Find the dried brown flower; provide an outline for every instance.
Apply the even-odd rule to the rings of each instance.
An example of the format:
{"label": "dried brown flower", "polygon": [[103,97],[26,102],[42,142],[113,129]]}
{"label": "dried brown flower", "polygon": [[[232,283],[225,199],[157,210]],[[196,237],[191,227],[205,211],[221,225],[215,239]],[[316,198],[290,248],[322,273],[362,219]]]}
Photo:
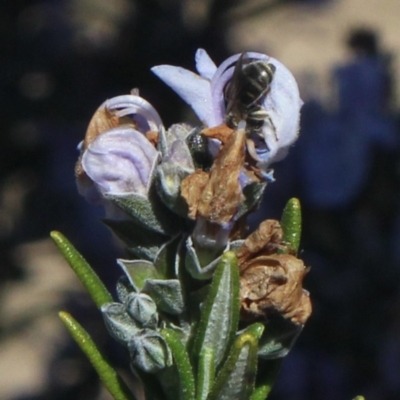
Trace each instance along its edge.
{"label": "dried brown flower", "polygon": [[304,325],[311,313],[311,304],[308,292],[302,288],[302,280],[309,270],[304,266],[303,261],[290,254],[277,254],[284,248],[282,244],[282,230],[278,221],[268,220],[263,222],[257,230],[247,238],[243,245],[239,248],[237,254],[241,273],[240,284],[241,314],[243,319],[249,320],[264,319],[273,314],[278,314],[298,325]]}
{"label": "dried brown flower", "polygon": [[213,165],[209,173],[196,171],[184,180],[181,187],[181,193],[189,207],[191,218],[203,217],[209,222],[221,225],[230,223],[237,212],[240,205],[244,198],[242,193],[242,189],[239,182],[239,176],[244,164],[245,150],[245,133],[241,130],[237,130],[232,132],[227,141],[216,157]]}
{"label": "dried brown flower", "polygon": [[181,196],[185,199],[187,204],[189,208],[188,217],[195,220],[197,213],[199,200],[206,185],[209,179],[209,173],[199,169],[196,170],[196,171],[188,176],[182,181],[181,188]]}
{"label": "dried brown flower", "polygon": [[201,133],[205,136],[209,137],[210,138],[216,139],[220,141],[224,144],[228,141],[234,130],[225,124],[214,127],[203,129]]}
{"label": "dried brown flower", "polygon": [[304,325],[311,313],[311,304],[308,292],[302,289],[302,280],[308,271],[301,260],[289,254],[276,254],[268,256],[260,256],[253,259],[246,263],[247,266],[241,274],[241,285],[240,294],[242,311],[242,315],[246,319],[254,319],[262,317],[267,317],[271,313],[279,313],[285,318],[289,319],[294,323],[300,325]]}
{"label": "dried brown flower", "polygon": [[275,253],[277,248],[281,245],[283,233],[279,222],[275,220],[266,220],[261,223],[256,231],[247,237],[243,245],[238,250],[237,255],[239,264],[241,269],[245,269],[246,264],[245,264],[248,259],[253,258],[260,252],[264,255]]}

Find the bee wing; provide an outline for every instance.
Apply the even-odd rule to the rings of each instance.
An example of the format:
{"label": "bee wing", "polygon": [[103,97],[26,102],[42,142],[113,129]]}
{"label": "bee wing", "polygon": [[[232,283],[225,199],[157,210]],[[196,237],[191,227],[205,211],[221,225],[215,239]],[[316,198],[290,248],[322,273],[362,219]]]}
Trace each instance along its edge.
{"label": "bee wing", "polygon": [[[241,75],[244,63],[243,60],[248,58],[246,53],[242,53],[236,62],[233,72],[232,77],[226,86],[224,90],[224,96],[227,102],[226,109],[226,113],[230,113],[235,106],[238,99],[238,93],[240,89],[239,84],[240,86],[241,80]],[[228,66],[226,69],[230,68]]]}

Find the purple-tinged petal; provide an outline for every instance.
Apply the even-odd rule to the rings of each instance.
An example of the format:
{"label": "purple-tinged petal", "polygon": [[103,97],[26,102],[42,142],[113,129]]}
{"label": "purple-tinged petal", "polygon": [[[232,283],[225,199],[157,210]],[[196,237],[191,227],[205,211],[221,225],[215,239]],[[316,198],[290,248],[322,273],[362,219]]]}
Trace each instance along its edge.
{"label": "purple-tinged petal", "polygon": [[280,160],[285,157],[291,145],[297,140],[299,129],[300,110],[303,103],[300,97],[297,83],[294,77],[286,67],[276,59],[271,58],[267,61],[277,67],[271,85],[271,90],[268,96],[266,96],[263,106],[268,113],[270,118],[273,122],[274,128],[267,122],[264,124],[263,133],[265,141],[270,151],[264,155],[260,155],[263,164],[267,165]]}
{"label": "purple-tinged petal", "polygon": [[[247,139],[247,149],[249,153],[258,163],[259,167],[266,171],[267,167],[273,162],[278,161],[285,157],[290,147],[298,137],[300,109],[303,103],[300,98],[297,84],[293,76],[287,68],[281,63],[275,59],[264,54],[253,52],[245,53],[249,59],[264,60],[274,65],[276,69],[271,84],[271,88],[269,92],[265,97],[261,106],[268,114],[269,118],[265,120],[262,132],[265,142],[265,146],[260,146],[254,142],[254,139]],[[237,54],[230,57],[219,66],[211,81],[211,89],[214,112],[225,118],[225,106],[224,89],[233,75],[235,65],[241,54]]]}
{"label": "purple-tinged petal", "polygon": [[203,124],[207,126],[216,126],[216,121],[215,114],[213,108],[210,87],[210,82],[206,79],[188,70],[178,67],[167,65],[161,65],[151,68],[152,72],[154,73],[177,93],[187,104],[191,106],[194,111]]}
{"label": "purple-tinged petal", "polygon": [[198,49],[196,52],[195,56],[196,68],[199,74],[203,77],[211,81],[212,78],[217,70],[216,66],[209,56],[207,52],[203,49]]}
{"label": "purple-tinged petal", "polygon": [[114,129],[107,131],[98,136],[89,146],[82,156],[82,166],[85,172],[94,183],[101,193],[116,195],[131,193],[146,194],[153,168],[158,157],[158,152],[146,138],[139,132],[130,128],[123,128],[119,127]]}
{"label": "purple-tinged petal", "polygon": [[[120,117],[131,115],[136,115],[138,116],[137,120],[138,124],[143,126],[144,133],[148,130],[159,132],[163,127],[162,121],[159,115],[153,106],[143,98],[137,95],[132,94],[130,95],[121,95],[108,100],[104,104],[108,110],[119,110],[116,114]],[[144,126],[147,122],[148,127]]]}
{"label": "purple-tinged petal", "polygon": [[[240,57],[241,53],[232,56],[225,60],[221,64],[217,69],[211,81],[211,89],[213,102],[213,106],[215,111],[222,120],[220,123],[224,120],[225,112],[224,89],[226,85],[232,77],[235,65],[237,61]],[[270,58],[266,55],[261,53],[251,52],[247,52],[248,57],[263,60],[267,60]]]}

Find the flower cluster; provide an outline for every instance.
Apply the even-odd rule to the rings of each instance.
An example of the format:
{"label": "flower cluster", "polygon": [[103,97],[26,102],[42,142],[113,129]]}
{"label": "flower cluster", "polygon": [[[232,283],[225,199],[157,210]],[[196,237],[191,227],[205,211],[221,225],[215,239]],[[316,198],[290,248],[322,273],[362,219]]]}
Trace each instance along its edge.
{"label": "flower cluster", "polygon": [[[164,65],[153,67],[152,71],[183,98],[193,109],[200,121],[199,127],[180,123],[166,129],[158,113],[135,89],[132,93],[108,100],[101,105],[91,120],[84,140],[81,144],[76,173],[79,191],[90,202],[104,206],[106,212],[105,223],[125,245],[132,255],[131,259],[117,261],[125,274],[117,284],[118,302],[106,302],[101,308],[106,325],[111,335],[128,349],[133,369],[151,374],[169,370],[175,364],[180,371],[180,357],[171,337],[175,336],[193,361],[193,369],[204,375],[198,378],[196,391],[203,390],[205,394],[197,398],[228,398],[233,371],[232,360],[251,354],[241,365],[242,375],[234,389],[249,394],[254,390],[257,359],[274,359],[286,355],[311,313],[310,295],[301,286],[307,270],[301,260],[296,257],[297,245],[277,220],[263,221],[257,230],[249,235],[246,229],[246,217],[257,208],[267,183],[273,180],[270,164],[282,159],[298,136],[299,114],[302,103],[294,77],[279,61],[260,53],[236,54],[217,67],[203,49],[196,52],[197,74],[179,67]],[[161,389],[169,399],[174,397],[172,385],[164,375],[160,379]],[[216,383],[206,385],[204,367],[217,374]],[[249,387],[249,372],[254,375]]]}

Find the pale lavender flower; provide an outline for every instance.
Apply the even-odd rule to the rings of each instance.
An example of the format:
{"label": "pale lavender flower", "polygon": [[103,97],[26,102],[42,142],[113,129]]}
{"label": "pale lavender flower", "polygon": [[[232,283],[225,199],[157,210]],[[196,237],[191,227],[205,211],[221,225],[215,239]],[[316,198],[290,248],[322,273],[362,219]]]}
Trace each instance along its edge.
{"label": "pale lavender flower", "polygon": [[153,169],[158,158],[158,152],[142,133],[131,128],[117,127],[101,134],[96,138],[92,142],[82,156],[82,166],[84,170],[101,194],[114,195],[123,195],[131,193],[146,195]]}
{"label": "pale lavender flower", "polygon": [[[224,89],[232,77],[235,65],[241,54],[237,54],[227,59],[217,68],[204,49],[199,49],[196,54],[196,64],[197,74],[183,68],[167,65],[153,66],[152,71],[188,103],[201,121],[207,127],[214,127],[224,123],[226,117]],[[268,165],[283,158],[286,154],[289,147],[294,143],[298,136],[300,109],[303,103],[300,98],[297,84],[291,72],[281,63],[277,60],[264,54],[252,52],[248,52],[247,56],[252,59],[265,60],[274,65],[276,69],[271,85],[271,89],[261,105],[267,112],[276,130],[266,122],[261,130],[267,147],[259,151],[253,145],[248,146],[249,153],[259,164],[262,169],[266,169]]]}
{"label": "pale lavender flower", "polygon": [[[146,197],[159,156],[158,151],[144,134],[150,130],[159,133],[165,132],[160,116],[151,104],[136,94],[132,94],[115,97],[106,101],[101,105],[93,118],[102,110],[107,110],[117,117],[128,117],[132,118],[132,124],[123,124],[107,130],[92,133],[88,132],[79,162],[83,174],[77,176],[78,191],[90,202],[100,204],[106,207],[106,215],[115,214],[105,196],[125,196],[131,194]],[[107,121],[102,124],[100,119],[99,126],[107,126]]]}

